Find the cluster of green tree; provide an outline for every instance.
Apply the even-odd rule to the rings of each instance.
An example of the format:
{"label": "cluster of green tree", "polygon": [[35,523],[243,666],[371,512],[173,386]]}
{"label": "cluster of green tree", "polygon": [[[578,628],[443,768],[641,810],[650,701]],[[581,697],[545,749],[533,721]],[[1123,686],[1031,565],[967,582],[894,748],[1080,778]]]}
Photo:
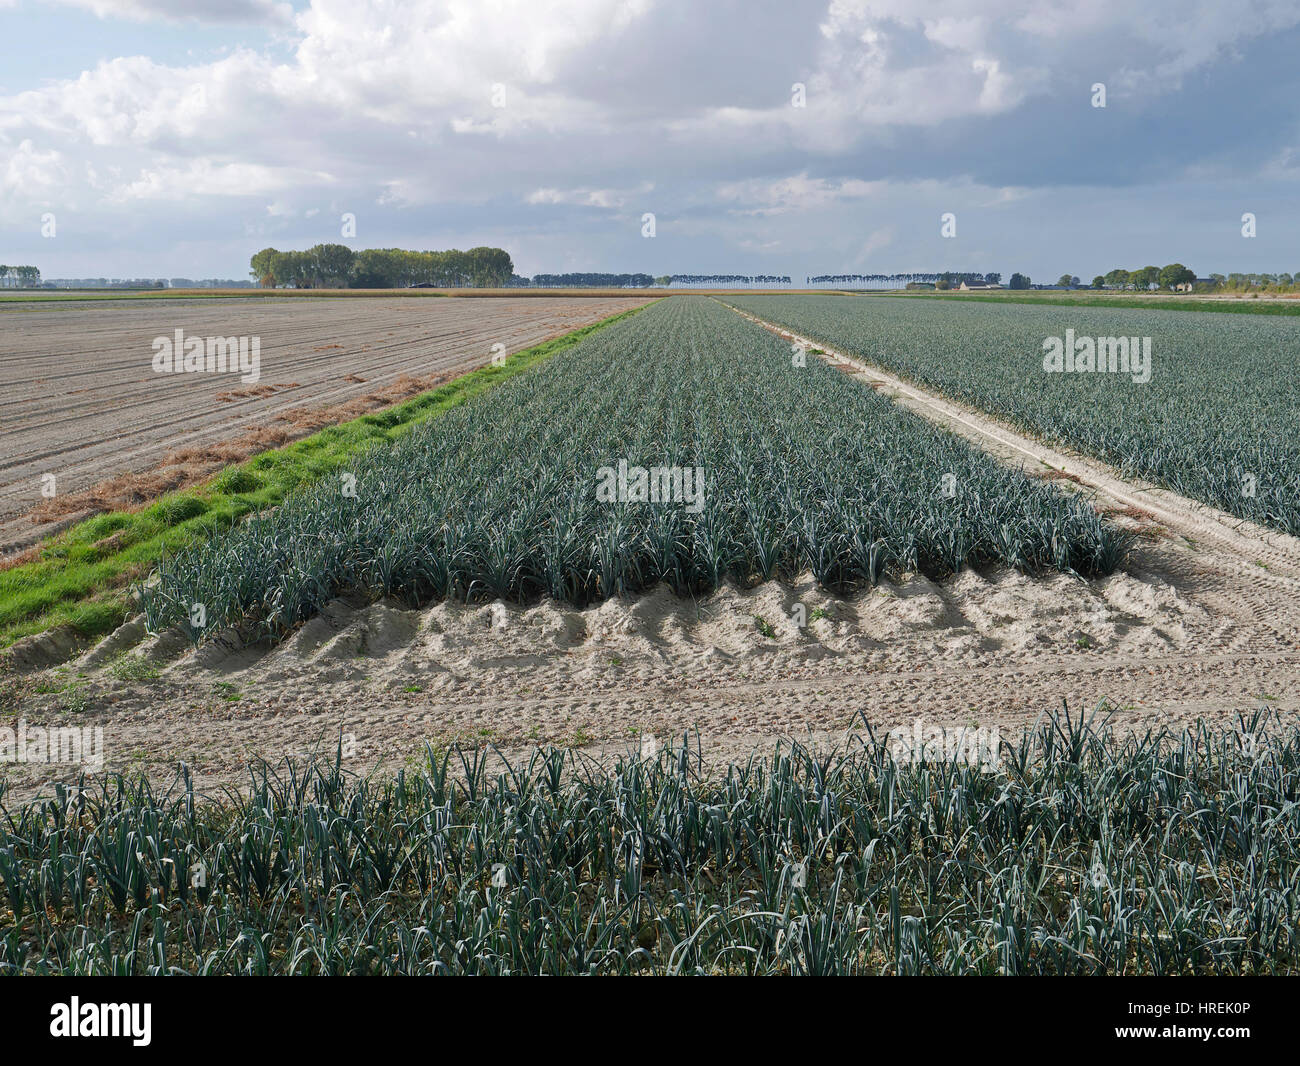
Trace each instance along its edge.
{"label": "cluster of green tree", "polygon": [[[1258,289],[1281,291],[1289,291],[1300,286],[1300,273],[1235,273],[1226,275],[1214,273],[1199,279],[1193,271],[1180,263],[1173,263],[1162,267],[1152,265],[1131,271],[1119,268],[1093,278],[1090,287],[1097,290],[1106,289],[1149,291],[1153,289],[1170,290],[1182,285],[1192,285],[1195,291],[1209,292]],[[1082,287],[1081,278],[1063,274],[1057,284],[1062,287]]]}
{"label": "cluster of green tree", "polygon": [[16,266],[0,265],[0,287],[10,288],[14,287],[27,288],[39,286],[41,282],[40,270],[33,266]]}
{"label": "cluster of green tree", "polygon": [[[1197,282],[1195,272],[1180,263],[1173,263],[1163,267],[1149,266],[1131,271],[1120,268],[1113,269],[1106,274],[1094,277],[1090,286],[1094,289],[1134,289],[1140,291],[1147,291],[1153,288],[1171,290],[1177,286]],[[1060,284],[1071,284],[1075,287],[1081,285],[1080,280],[1076,277],[1067,282],[1064,275]]]}
{"label": "cluster of green tree", "polygon": [[1017,272],[1012,274],[1008,282],[1008,288],[1015,290],[1026,290],[1032,287],[1031,280],[1029,276]]}
{"label": "cluster of green tree", "polygon": [[510,255],[502,249],[481,247],[468,250],[428,251],[423,252],[398,249],[369,249],[357,252],[343,244],[320,244],[303,251],[280,251],[271,247],[261,250],[251,258],[251,275],[265,287],[284,286],[299,288],[334,287],[367,288],[443,287],[502,287],[508,285],[514,275]]}
{"label": "cluster of green tree", "polygon": [[534,275],[531,280],[532,286],[548,288],[557,287],[650,287],[655,284],[656,279],[647,273],[623,273],[573,272],[560,274],[542,274]]}
{"label": "cluster of green tree", "polygon": [[1215,273],[1209,274],[1203,281],[1207,289],[1213,290],[1242,291],[1255,289],[1279,291],[1292,291],[1300,287],[1300,271],[1293,273],[1230,273],[1226,275]]}

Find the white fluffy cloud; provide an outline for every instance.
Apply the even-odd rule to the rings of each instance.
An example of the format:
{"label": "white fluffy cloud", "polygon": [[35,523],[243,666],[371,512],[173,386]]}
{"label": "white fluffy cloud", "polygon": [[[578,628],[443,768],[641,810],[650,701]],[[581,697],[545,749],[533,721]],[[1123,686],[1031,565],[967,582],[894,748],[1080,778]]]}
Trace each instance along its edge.
{"label": "white fluffy cloud", "polygon": [[[718,162],[721,154],[755,160],[792,148],[828,157],[891,128],[926,127],[960,118],[1008,113],[1068,77],[1082,93],[1091,80],[1113,79],[1117,86],[1173,82],[1247,38],[1300,21],[1294,4],[1263,3],[1229,13],[1215,2],[1184,4],[1165,12],[1123,2],[1104,4],[1009,0],[996,18],[949,0],[918,6],[910,0],[833,0],[818,21],[812,50],[786,61],[765,106],[739,105],[727,99],[725,78],[701,82],[692,106],[688,84],[697,72],[673,65],[685,37],[715,39],[719,64],[738,69],[741,57],[728,51],[725,26],[711,26],[706,11],[685,3],[644,0],[400,3],[384,0],[317,0],[294,17],[294,49],[289,57],[243,49],[208,62],[177,68],[140,56],[113,59],[70,79],[0,100],[0,136],[91,159],[97,152],[130,151],[135,170],[177,169],[200,160],[222,167],[233,163],[369,176],[379,185],[417,182],[424,167],[450,168],[452,188],[477,174],[471,199],[486,186],[508,191],[523,160],[564,181],[531,181],[531,188],[602,188],[580,177],[588,163],[623,169],[621,186],[652,180],[627,169]],[[604,100],[600,79],[588,83],[574,72],[601,66],[608,52],[622,48],[651,55],[688,101],[657,107],[661,86],[642,83],[635,108]],[[183,9],[214,19],[277,14],[283,6],[270,0],[202,0]],[[162,15],[177,8],[160,0],[70,0],[99,14]],[[1125,41],[1112,57],[1079,55],[1080,41]],[[791,107],[788,71],[805,72],[807,107]],[[618,85],[619,70],[604,71],[604,85]],[[809,185],[808,196],[824,196],[823,186]]]}
{"label": "white fluffy cloud", "polygon": [[[158,20],[167,21],[230,22],[286,24],[291,20],[293,12],[292,6],[279,0],[184,0],[183,4],[172,0],[55,0],[63,5],[85,9],[102,18],[126,18],[141,21]],[[4,6],[5,0],[0,0],[0,6]]]}
{"label": "white fluffy cloud", "polygon": [[[114,218],[149,204],[184,206],[188,225],[206,217],[217,227],[246,200],[239,227],[305,219],[327,205],[422,214],[439,233],[458,232],[455,212],[494,204],[507,232],[553,234],[560,218],[610,225],[623,216],[656,209],[664,235],[711,232],[709,215],[754,223],[840,209],[871,212],[884,185],[942,200],[943,190],[980,189],[985,202],[1007,203],[1017,179],[970,177],[978,142],[966,143],[970,131],[1035,118],[1035,109],[1076,101],[1060,123],[1084,123],[1090,83],[1107,82],[1116,114],[1178,91],[1191,74],[1227,62],[1253,42],[1300,25],[1300,9],[1291,1],[1265,0],[1244,7],[1194,0],[1171,6],[1068,0],[1006,0],[993,7],[954,0],[827,0],[824,7],[699,5],[695,0],[315,0],[298,12],[278,0],[59,0],[104,18],[264,25],[274,41],[182,62],[149,56],[147,28],[141,30],[141,54],[110,59],[70,79],[49,82],[0,99],[0,175],[9,215],[54,199]],[[888,219],[869,218],[852,245],[870,255],[903,243],[903,231]],[[792,229],[770,238],[741,230],[734,247],[790,247],[799,237]],[[791,106],[795,82],[806,85],[806,107]],[[623,257],[621,230],[604,238]],[[1291,158],[1279,143],[1269,158]]]}
{"label": "white fluffy cloud", "polygon": [[109,198],[118,201],[148,201],[167,200],[180,201],[205,197],[256,196],[262,197],[307,185],[326,186],[334,181],[329,174],[290,167],[271,167],[254,164],[232,163],[220,164],[202,160],[194,160],[184,166],[142,170],[135,179],[116,185],[108,194]]}
{"label": "white fluffy cloud", "polygon": [[0,157],[0,189],[6,199],[25,198],[40,190],[60,186],[66,181],[67,171],[61,153],[53,149],[41,150],[36,148],[30,139],[19,142],[5,157]]}
{"label": "white fluffy cloud", "polygon": [[732,210],[740,214],[766,216],[821,209],[847,200],[864,198],[880,193],[885,187],[885,182],[871,182],[854,179],[830,180],[810,177],[806,172],[796,175],[774,180],[755,179],[720,185],[717,190],[718,198],[725,203],[742,205]]}

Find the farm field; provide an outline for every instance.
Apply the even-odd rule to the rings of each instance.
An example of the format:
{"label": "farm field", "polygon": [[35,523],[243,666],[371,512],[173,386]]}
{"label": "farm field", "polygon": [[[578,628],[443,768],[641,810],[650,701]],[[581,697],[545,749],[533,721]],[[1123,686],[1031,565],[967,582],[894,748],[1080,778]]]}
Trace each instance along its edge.
{"label": "farm field", "polygon": [[[0,323],[0,557],[17,551],[71,520],[110,507],[137,504],[211,474],[228,463],[320,428],[394,403],[490,361],[494,343],[511,353],[645,302],[644,297],[620,296],[591,299],[374,299],[104,301],[81,305],[4,307]],[[172,336],[178,328],[188,336],[259,336],[260,380],[245,384],[236,373],[155,373],[153,339]],[[57,496],[42,497],[42,477],[54,474]]]}
{"label": "farm field", "polygon": [[[1005,1021],[1024,1047],[1245,1046],[1291,1035],[1283,986],[1197,979],[1300,974],[1300,160],[1285,112],[1300,73],[1300,2],[1217,5],[894,3],[739,4],[297,0],[206,3],[0,0],[10,52],[0,105],[0,976],[1146,976],[1179,982],[1072,985],[1068,1013],[1051,984],[872,985],[894,1030],[938,1034]],[[286,1026],[283,1000],[234,981],[96,985],[11,982],[11,1044],[92,1041],[185,1054],[196,1038],[246,1054],[251,1023],[298,1054],[348,1028],[370,1049],[427,1008],[411,985],[311,986],[331,1025]]]}
{"label": "farm field", "polygon": [[[1076,463],[1077,480],[1039,475],[1065,469],[1061,455],[1028,437],[992,436],[975,413],[952,426],[877,377],[809,355],[800,367],[788,342],[711,298],[679,295],[609,325],[370,451],[317,483],[166,562],[143,590],[140,612],[101,641],[52,632],[20,641],[5,653],[0,706],[27,731],[103,728],[101,769],[130,782],[83,778],[80,766],[14,762],[0,767],[0,805],[23,833],[0,828],[11,920],[0,943],[0,972],[145,972],[160,959],[183,972],[473,972],[1246,973],[1294,970],[1294,913],[1282,897],[1294,874],[1294,827],[1269,813],[1295,790],[1300,679],[1300,542]],[[1001,768],[896,764],[886,738],[923,724],[1000,736]],[[700,468],[699,492],[656,505],[599,498],[602,468]],[[149,951],[128,952],[152,892]],[[128,854],[119,841],[145,829],[161,850]],[[506,862],[506,888],[484,911],[483,885]],[[182,874],[202,860],[213,891],[190,891]],[[1180,877],[1178,862],[1216,870],[1217,879]],[[584,844],[546,828],[581,820]],[[222,931],[259,929],[263,951]],[[565,930],[597,929],[598,951]],[[1190,803],[1213,817],[1177,820]],[[1169,935],[1172,906],[1190,915]]]}
{"label": "farm field", "polygon": [[[280,634],[345,591],[401,596],[414,606],[441,599],[531,601],[541,596],[576,605],[665,585],[679,595],[711,592],[727,579],[742,585],[809,570],[823,587],[842,592],[875,585],[881,576],[918,572],[939,580],[973,564],[1002,564],[1033,572],[1111,573],[1122,558],[1128,540],[1081,499],[1012,471],[815,360],[794,367],[790,347],[711,299],[679,296],[593,335],[568,354],[421,428],[390,449],[372,451],[352,467],[352,479],[329,480],[166,564],[142,601],[151,630],[187,625],[195,604],[204,605],[206,635],[228,625]],[[602,499],[598,485],[631,471],[673,471],[681,499]]]}
{"label": "farm field", "polygon": [[[1300,343],[1300,323],[1284,318],[1095,307],[1031,307],[1026,305],[906,299],[781,295],[726,298],[730,304],[1011,422],[1046,441],[1066,445],[1110,463],[1127,478],[1143,478],[1253,522],[1294,535],[1300,534],[1300,387],[1293,368]],[[1131,375],[1112,373],[1046,373],[1043,368],[1045,338],[1065,336],[1067,328],[1079,337],[1150,337],[1152,349],[1149,383],[1135,384]]]}
{"label": "farm field", "polygon": [[[1181,293],[1153,292],[1145,294],[1123,291],[1097,291],[1082,289],[1065,291],[1047,290],[1005,290],[971,291],[842,290],[837,293],[831,290],[821,290],[817,295],[855,294],[926,301],[1051,306],[1103,307],[1108,309],[1131,308],[1155,310],[1198,311],[1269,316],[1300,316],[1300,293]],[[791,290],[780,295],[796,295]]]}
{"label": "farm field", "polygon": [[[21,640],[7,652],[6,706],[51,723],[106,713],[121,746],[150,768],[186,761],[207,785],[230,781],[249,758],[311,752],[345,732],[360,738],[355,765],[401,765],[427,741],[493,743],[515,753],[540,740],[609,754],[638,734],[707,730],[717,760],[794,731],[830,742],[860,714],[889,725],[922,713],[1022,727],[1047,708],[1112,702],[1132,730],[1220,718],[1300,696],[1300,543],[1075,463],[1075,480],[1028,476],[1062,471],[1066,460],[1032,439],[979,434],[973,414],[949,427],[972,445],[902,409],[896,389],[812,357],[796,368],[789,344],[706,297],[675,297],[601,330],[356,462],[352,497],[337,472],[277,507],[167,561],[144,593],[144,611],[99,642],[58,630]],[[605,503],[595,498],[600,469],[622,461],[703,467],[706,506]],[[39,788],[45,771],[8,768],[12,789]],[[204,606],[203,633],[188,624],[196,602]]]}
{"label": "farm field", "polygon": [[900,764],[884,738],[828,755],[798,744],[779,747],[715,777],[704,775],[688,743],[648,757],[628,756],[604,773],[559,750],[537,751],[505,771],[481,752],[430,751],[395,780],[356,779],[325,759],[294,771],[282,765],[256,772],[245,793],[205,799],[183,773],[165,790],[97,788],[61,792],[56,803],[9,808],[0,824],[0,854],[11,914],[0,928],[0,974],[882,974],[899,975],[1276,974],[1293,972],[1300,943],[1293,896],[1300,739],[1294,734],[1244,750],[1239,733],[1201,726],[1180,739],[1119,737],[1093,722],[1058,717],[1008,739],[999,773],[961,764],[943,771]]}

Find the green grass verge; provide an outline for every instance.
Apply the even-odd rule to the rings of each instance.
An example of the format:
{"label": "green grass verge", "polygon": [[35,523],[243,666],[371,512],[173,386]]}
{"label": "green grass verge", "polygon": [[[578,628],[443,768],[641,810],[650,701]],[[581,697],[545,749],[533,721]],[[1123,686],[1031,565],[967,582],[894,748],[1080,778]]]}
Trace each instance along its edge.
{"label": "green grass verge", "polygon": [[129,615],[129,583],[148,574],[160,559],[228,527],[250,513],[277,505],[299,486],[343,468],[365,449],[391,444],[429,420],[570,347],[600,328],[639,312],[635,307],[508,357],[502,365],[483,367],[385,410],[368,414],[231,466],[200,485],[167,494],[140,511],[111,511],[82,521],[42,544],[36,559],[0,572],[0,648],[58,625],[67,625],[86,638],[108,633]]}
{"label": "green grass verge", "polygon": [[1238,300],[1195,298],[1088,295],[987,294],[947,292],[858,291],[839,290],[851,295],[979,302],[1022,303],[1044,305],[1133,308],[1188,311],[1300,316],[1300,300],[1269,300],[1244,297]]}

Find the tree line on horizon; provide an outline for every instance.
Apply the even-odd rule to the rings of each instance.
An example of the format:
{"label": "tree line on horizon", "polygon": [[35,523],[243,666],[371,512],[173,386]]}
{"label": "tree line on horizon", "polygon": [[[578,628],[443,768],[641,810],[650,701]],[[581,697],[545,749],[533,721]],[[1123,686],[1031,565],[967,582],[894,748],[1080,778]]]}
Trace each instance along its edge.
{"label": "tree line on horizon", "polygon": [[959,283],[963,281],[969,282],[984,281],[995,283],[1000,280],[1001,274],[991,274],[948,272],[905,272],[888,274],[827,274],[805,277],[806,284],[830,283],[835,284],[876,283],[936,283],[941,280]]}
{"label": "tree line on horizon", "polygon": [[478,247],[467,250],[417,251],[393,248],[356,251],[342,244],[320,244],[302,251],[280,251],[272,247],[263,249],[250,257],[251,275],[263,287],[319,288],[504,287],[509,285],[513,277],[513,264],[509,253],[499,248]]}
{"label": "tree line on horizon", "polygon": [[[910,272],[886,274],[826,274],[806,277],[805,284],[876,284],[918,286],[933,285],[941,290],[962,284],[1000,284],[1002,275],[998,272],[946,272]],[[1009,288],[1030,288],[1030,280],[1027,275],[1014,273],[1009,283]]]}
{"label": "tree line on horizon", "polygon": [[513,283],[519,287],[617,287],[621,288],[636,287],[651,287],[660,280],[647,273],[570,272],[557,274],[536,274],[532,278],[516,276]]}
{"label": "tree line on horizon", "polygon": [[514,275],[510,254],[498,248],[480,247],[464,251],[412,251],[400,249],[369,249],[358,252],[342,244],[321,244],[302,251],[281,251],[269,246],[250,257],[250,275],[263,287],[311,288],[315,287],[398,288],[417,286],[444,287],[601,287],[634,288],[665,287],[673,285],[791,285],[791,277],[786,275],[678,274],[655,276],[648,273],[577,272],[542,273],[529,277]]}
{"label": "tree line on horizon", "polygon": [[[369,249],[358,252],[344,245],[321,244],[302,251],[261,250],[250,259],[252,284],[305,288],[329,286],[358,288],[451,287],[575,287],[664,288],[674,285],[792,285],[789,275],[697,274],[652,275],[648,273],[572,272],[525,277],[514,274],[510,253],[498,248],[480,247],[464,251],[414,251],[399,249]],[[1211,274],[1201,278],[1181,263],[1148,267],[1130,271],[1119,267],[1093,279],[1089,288],[1147,291],[1191,284],[1195,291],[1294,291],[1300,288],[1300,272]],[[188,279],[43,279],[39,267],[0,265],[0,288],[55,288],[61,284],[82,287],[206,287],[251,284],[247,282],[192,281]],[[1002,274],[995,272],[912,272],[887,274],[825,274],[805,277],[805,284],[882,284],[955,287],[963,283],[1001,284]],[[1012,289],[1033,289],[1029,276],[1014,272],[1006,286]],[[1062,274],[1055,287],[1085,288],[1078,276]]]}
{"label": "tree line on horizon", "polygon": [[[1213,273],[1203,278],[1179,262],[1161,267],[1152,265],[1132,271],[1120,268],[1096,276],[1087,287],[1077,275],[1063,274],[1054,284],[1034,286],[1028,274],[1013,273],[1007,283],[1008,289],[1081,288],[1149,291],[1153,289],[1172,290],[1181,285],[1189,285],[1197,292],[1256,290],[1293,291],[1300,288],[1300,273]],[[1001,274],[994,272],[986,273],[944,272],[940,273],[910,272],[889,274],[828,274],[806,277],[807,284],[904,284],[909,287],[954,288],[965,282],[1001,283]]]}
{"label": "tree line on horizon", "polygon": [[[1090,287],[1094,289],[1112,288],[1117,289],[1131,288],[1141,291],[1147,291],[1154,287],[1171,290],[1180,285],[1195,283],[1198,279],[1194,271],[1180,263],[1172,263],[1162,267],[1151,265],[1130,271],[1122,268],[1116,268],[1103,275],[1095,276]],[[1080,278],[1063,274],[1058,283],[1069,287],[1081,287]]]}
{"label": "tree line on horizon", "polygon": [[704,274],[673,274],[657,280],[666,285],[672,284],[691,285],[751,285],[792,284],[791,276],[779,275]]}
{"label": "tree line on horizon", "polygon": [[787,275],[697,274],[677,274],[654,276],[644,273],[568,272],[556,274],[545,273],[527,277],[516,276],[511,283],[521,287],[571,287],[666,288],[672,285],[708,285],[712,286],[767,285],[790,285],[793,280]]}
{"label": "tree line on horizon", "polygon": [[24,288],[35,287],[41,285],[41,273],[38,267],[28,265],[14,266],[0,264],[0,287],[10,288],[15,287]]}
{"label": "tree line on horizon", "polygon": [[[1152,288],[1171,289],[1178,285],[1189,284],[1197,291],[1260,289],[1291,290],[1300,285],[1300,273],[1248,273],[1236,272],[1227,274],[1213,273],[1199,278],[1196,273],[1179,262],[1162,267],[1148,266],[1133,271],[1117,268],[1094,278],[1090,286],[1095,289],[1127,289],[1148,290]],[[1080,284],[1079,278],[1070,279],[1076,287]]]}

